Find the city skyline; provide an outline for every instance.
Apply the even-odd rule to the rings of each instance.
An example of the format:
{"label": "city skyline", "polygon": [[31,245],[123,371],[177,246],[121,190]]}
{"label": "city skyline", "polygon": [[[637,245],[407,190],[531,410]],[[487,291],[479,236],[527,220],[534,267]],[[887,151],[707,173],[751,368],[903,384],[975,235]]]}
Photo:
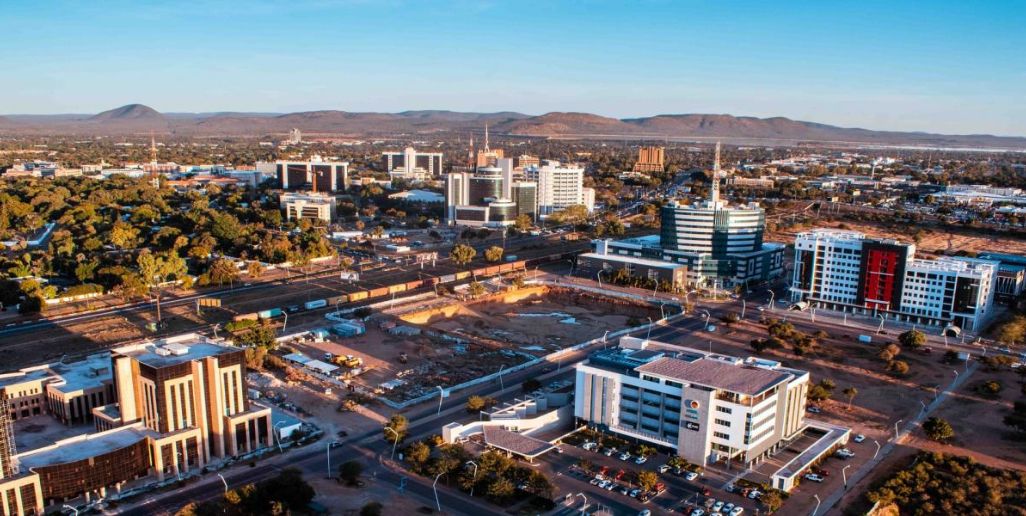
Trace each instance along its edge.
{"label": "city skyline", "polygon": [[1026,41],[1020,30],[1026,11],[1010,2],[973,6],[941,1],[928,11],[909,3],[863,2],[856,6],[776,5],[648,2],[629,6],[600,2],[581,7],[571,4],[452,2],[445,6],[399,2],[377,3],[320,1],[281,6],[267,1],[248,4],[197,2],[174,6],[120,4],[98,7],[64,2],[8,6],[2,26],[8,36],[8,66],[24,78],[0,85],[0,114],[93,113],[137,101],[163,112],[293,112],[325,109],[386,112],[425,109],[483,112],[514,111],[535,115],[553,111],[585,112],[621,118],[673,113],[728,113],[739,116],[782,117],[848,127],[964,134],[1026,135],[1025,66],[1016,57]]}

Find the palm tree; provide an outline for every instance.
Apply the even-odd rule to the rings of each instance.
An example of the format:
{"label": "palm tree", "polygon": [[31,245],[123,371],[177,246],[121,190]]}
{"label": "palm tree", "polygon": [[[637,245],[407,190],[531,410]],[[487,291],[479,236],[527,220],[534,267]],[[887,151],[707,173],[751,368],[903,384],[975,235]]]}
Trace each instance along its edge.
{"label": "palm tree", "polygon": [[847,410],[851,411],[850,410],[853,399],[857,396],[858,392],[857,388],[853,386],[849,386],[842,391],[844,395],[848,397],[848,403]]}

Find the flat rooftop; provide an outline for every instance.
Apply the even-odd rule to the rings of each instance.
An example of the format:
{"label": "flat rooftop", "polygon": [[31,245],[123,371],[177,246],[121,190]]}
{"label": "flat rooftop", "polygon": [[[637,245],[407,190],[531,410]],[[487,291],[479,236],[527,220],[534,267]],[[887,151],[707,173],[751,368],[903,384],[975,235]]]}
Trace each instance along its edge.
{"label": "flat rooftop", "polygon": [[166,367],[222,354],[241,350],[242,349],[210,339],[198,334],[192,333],[113,349],[114,353],[131,357],[146,365],[156,368]]}
{"label": "flat rooftop", "polygon": [[146,437],[148,432],[133,426],[129,426],[98,433],[84,434],[66,439],[46,447],[26,452],[17,456],[22,468],[27,469],[63,464],[87,459],[133,445]]}
{"label": "flat rooftop", "polygon": [[789,379],[791,374],[759,368],[732,364],[708,358],[690,361],[666,357],[637,367],[635,371],[673,379],[685,383],[696,384],[751,396],[759,394]]}
{"label": "flat rooftop", "polygon": [[14,385],[18,385],[26,382],[44,379],[52,376],[49,372],[43,369],[30,370],[32,371],[10,373],[0,376],[0,389]]}
{"label": "flat rooftop", "polygon": [[556,446],[548,442],[525,435],[500,428],[495,426],[485,425],[483,428],[484,440],[487,445],[529,458],[532,458],[547,452]]}
{"label": "flat rooftop", "polygon": [[586,253],[578,255],[578,258],[602,260],[623,263],[628,263],[647,266],[646,267],[673,270],[687,268],[684,264],[673,262],[643,258],[631,256],[614,254]]}
{"label": "flat rooftop", "polygon": [[112,380],[111,367],[111,356],[105,353],[88,356],[85,360],[63,364],[51,364],[50,369],[65,382],[55,384],[54,388],[60,392],[69,393],[101,387],[104,382]]}
{"label": "flat rooftop", "polygon": [[25,452],[52,445],[57,442],[83,434],[95,431],[94,424],[65,425],[58,420],[47,414],[41,414],[26,418],[22,418],[12,422],[15,443],[18,451]]}

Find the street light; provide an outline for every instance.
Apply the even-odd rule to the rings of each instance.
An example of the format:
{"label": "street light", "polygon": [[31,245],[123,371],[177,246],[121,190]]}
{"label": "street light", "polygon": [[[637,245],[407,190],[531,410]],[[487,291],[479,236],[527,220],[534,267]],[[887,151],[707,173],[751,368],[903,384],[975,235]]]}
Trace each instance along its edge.
{"label": "street light", "polygon": [[222,481],[224,485],[224,489],[225,495],[227,495],[228,489],[228,485],[226,479],[219,473],[217,473],[217,475]]}
{"label": "street light", "polygon": [[601,287],[602,289],[602,283],[601,276],[602,270],[598,270],[596,274],[600,289]]}
{"label": "street light", "polygon": [[899,419],[899,420],[895,422],[895,442],[897,442],[899,430],[899,424],[904,420]]}
{"label": "street light", "polygon": [[770,299],[768,307],[769,311],[773,311],[773,305],[775,297],[775,292],[771,288],[770,293]]}
{"label": "street light", "polygon": [[439,499],[436,485],[438,480],[444,473],[439,473],[436,477],[434,481],[432,486],[434,493],[436,501],[436,506],[438,511],[441,512],[441,508]]}
{"label": "street light", "polygon": [[816,501],[816,505],[812,513],[812,516],[814,516],[817,514],[820,507],[821,501],[817,494],[813,495]]}
{"label": "street light", "polygon": [[609,330],[606,330],[604,333],[602,340],[603,344],[603,348],[606,349],[607,338],[609,333]]}
{"label": "street light", "polygon": [[442,407],[442,403],[444,395],[444,389],[440,386],[436,386],[438,389],[440,393],[439,404],[438,409],[436,415],[440,415],[440,412]]}
{"label": "street light", "polygon": [[707,329],[709,325],[710,314],[707,310],[703,310],[702,313],[704,314],[705,320],[705,328]]}
{"label": "street light", "polygon": [[842,476],[845,489],[849,488],[848,487],[846,474],[846,470],[850,467],[851,467],[851,463],[842,468]]}
{"label": "street light", "polygon": [[746,301],[743,299],[741,299],[742,305],[742,309],[740,319],[744,319],[746,308]]}
{"label": "street light", "polygon": [[472,460],[468,460],[465,465],[469,464],[474,466],[474,472],[472,478],[473,484],[472,482],[472,487],[470,492],[470,496],[473,497],[474,489],[476,482],[476,476],[478,469],[478,464]]}
{"label": "street light", "polygon": [[280,438],[276,430],[278,426],[286,423],[286,421],[280,421],[272,426],[272,434],[277,444],[279,451],[279,453],[283,453],[282,447],[280,442]]}
{"label": "street light", "polygon": [[582,507],[580,512],[583,514],[587,508],[588,505],[587,498],[584,494],[579,492],[574,496],[581,497],[583,500],[584,505]]}
{"label": "street light", "polygon": [[873,441],[876,446],[876,450],[874,454],[873,459],[875,460],[880,451],[881,447],[878,441],[875,440]]}
{"label": "street light", "polygon": [[385,426],[385,430],[390,431],[395,435],[395,439],[393,444],[392,451],[390,458],[390,460],[394,460],[395,452],[400,436],[399,436],[398,432],[391,427]]}
{"label": "street light", "polygon": [[926,411],[927,407],[926,403],[924,401],[920,400],[919,401],[922,406],[922,408],[921,413]]}
{"label": "street light", "polygon": [[647,317],[649,324],[646,338],[646,342],[650,340],[650,336],[653,323],[651,317]]}
{"label": "street light", "polygon": [[285,330],[287,326],[288,313],[287,308],[283,313],[285,319],[284,319],[282,331],[282,335],[286,334],[285,333]]}
{"label": "street light", "polygon": [[881,333],[884,327],[885,320],[885,316],[882,314],[878,314],[878,316],[881,320],[881,322],[878,328],[877,333],[877,335]]}
{"label": "street light", "polygon": [[498,372],[498,378],[500,382],[500,391],[504,390],[504,385],[502,377],[502,372],[506,364],[502,364]]}

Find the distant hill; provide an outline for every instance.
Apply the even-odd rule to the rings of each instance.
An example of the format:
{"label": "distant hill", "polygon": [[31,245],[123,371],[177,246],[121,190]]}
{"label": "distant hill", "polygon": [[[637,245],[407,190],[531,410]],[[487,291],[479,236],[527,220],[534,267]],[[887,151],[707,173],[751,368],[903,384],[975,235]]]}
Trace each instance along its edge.
{"label": "distant hill", "polygon": [[152,108],[141,104],[130,104],[99,113],[89,118],[88,120],[96,122],[130,120],[163,120],[164,116]]}
{"label": "distant hill", "polygon": [[1026,137],[1008,137],[988,135],[945,135],[920,132],[899,132],[840,127],[779,117],[763,118],[717,114],[666,114],[640,118],[617,119],[588,113],[554,112],[533,116],[512,112],[481,113],[438,110],[417,110],[394,113],[355,112],[325,110],[290,113],[254,113],[232,112],[195,113],[161,113],[143,104],[130,104],[92,115],[7,115],[0,118],[0,132],[7,134],[64,134],[119,135],[155,132],[183,135],[267,136],[282,135],[295,127],[307,135],[341,135],[357,137],[387,137],[452,132],[481,132],[487,123],[493,134],[541,137],[578,138],[669,139],[704,141],[715,139],[727,142],[775,145],[802,142],[835,142],[849,144],[920,145],[943,147],[985,147],[1026,149]]}

